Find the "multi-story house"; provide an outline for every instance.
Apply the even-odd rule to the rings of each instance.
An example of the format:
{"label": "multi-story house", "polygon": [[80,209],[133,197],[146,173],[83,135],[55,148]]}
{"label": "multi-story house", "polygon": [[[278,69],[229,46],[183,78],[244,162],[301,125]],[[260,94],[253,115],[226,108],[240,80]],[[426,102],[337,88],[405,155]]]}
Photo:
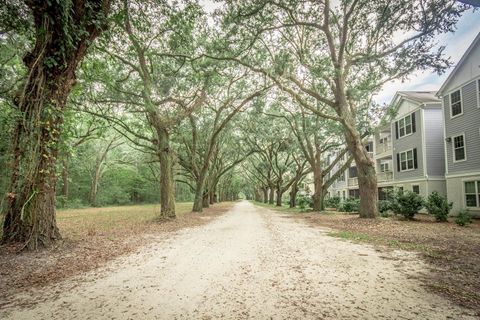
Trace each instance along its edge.
{"label": "multi-story house", "polygon": [[440,89],[438,95],[442,99],[444,126],[444,149],[446,172],[446,182],[448,199],[454,203],[453,212],[467,208],[475,215],[480,215],[480,33],[473,42],[449,76]]}
{"label": "multi-story house", "polygon": [[392,159],[385,157],[379,160],[380,173],[383,165],[392,165],[389,169],[392,173],[392,185],[398,188],[412,191],[425,197],[435,190],[444,196],[446,194],[444,154],[443,149],[443,127],[441,101],[435,96],[436,92],[424,91],[398,91],[393,100],[392,106],[396,111],[396,115],[391,123],[391,136],[386,138],[391,140]]}

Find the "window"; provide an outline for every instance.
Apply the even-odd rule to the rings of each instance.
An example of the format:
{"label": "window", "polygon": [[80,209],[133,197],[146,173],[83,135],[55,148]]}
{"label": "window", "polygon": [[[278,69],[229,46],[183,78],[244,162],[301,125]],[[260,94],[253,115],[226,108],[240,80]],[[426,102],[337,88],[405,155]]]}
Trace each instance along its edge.
{"label": "window", "polygon": [[414,149],[399,153],[400,167],[400,171],[405,171],[412,170],[416,168],[415,164],[416,160],[415,162],[416,155],[414,155],[415,151]]}
{"label": "window", "polygon": [[454,162],[462,161],[466,160],[465,143],[465,136],[463,135],[458,135],[460,136],[453,137],[453,156]]}
{"label": "window", "polygon": [[420,189],[419,185],[412,185],[412,192],[418,194],[420,194]]}
{"label": "window", "polygon": [[480,181],[469,181],[465,182],[465,202],[467,207],[480,207]]}
{"label": "window", "polygon": [[337,181],[339,182],[341,182],[345,181],[345,172],[344,172],[338,177]]}
{"label": "window", "polygon": [[407,135],[411,134],[413,132],[412,121],[412,116],[411,114],[403,118],[398,121],[398,134],[400,138]]}
{"label": "window", "polygon": [[360,198],[359,189],[352,189],[354,190],[349,190],[349,197],[352,198],[358,199]]}
{"label": "window", "polygon": [[356,178],[357,176],[357,168],[356,166],[354,167],[350,167],[349,170],[349,177],[352,178]]}
{"label": "window", "polygon": [[454,117],[459,115],[462,114],[462,108],[461,95],[460,90],[458,90],[450,94],[451,113],[451,117]]}
{"label": "window", "polygon": [[380,172],[386,172],[390,171],[389,166],[389,162],[382,162],[384,163],[380,163]]}

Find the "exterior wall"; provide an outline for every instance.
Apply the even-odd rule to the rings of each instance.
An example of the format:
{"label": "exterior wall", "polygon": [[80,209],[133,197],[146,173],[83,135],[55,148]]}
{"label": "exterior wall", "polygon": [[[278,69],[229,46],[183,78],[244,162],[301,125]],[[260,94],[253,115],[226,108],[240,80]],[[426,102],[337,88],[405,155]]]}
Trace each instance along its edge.
{"label": "exterior wall", "polygon": [[445,180],[432,180],[420,179],[422,180],[405,181],[401,182],[397,181],[394,182],[394,187],[402,187],[406,190],[413,191],[413,186],[418,185],[420,189],[420,195],[426,198],[434,191],[435,191],[444,196],[447,194]]}
{"label": "exterior wall", "polygon": [[444,106],[443,110],[445,119],[445,135],[447,138],[463,134],[465,134],[466,156],[466,161],[453,163],[453,139],[449,142],[445,142],[445,148],[447,160],[448,174],[468,173],[473,170],[476,171],[480,170],[480,113],[477,83],[476,79],[461,88],[463,114],[452,119],[450,115],[450,106],[449,91],[443,98]]}
{"label": "exterior wall", "polygon": [[443,127],[442,110],[439,108],[427,108],[423,110],[424,116],[423,127],[425,131],[425,156],[427,172],[428,176],[445,176],[445,154],[444,150]]}
{"label": "exterior wall", "polygon": [[[395,122],[409,114],[406,112],[402,113],[402,116],[397,117],[392,123],[393,163],[394,181],[409,180],[416,178],[423,177],[424,175],[423,159],[422,136],[422,126],[423,122],[420,110],[415,111],[416,132],[413,133],[407,136],[396,138],[395,130]],[[398,166],[397,161],[397,154],[414,148],[417,148],[417,169],[402,172],[397,170]]]}
{"label": "exterior wall", "polygon": [[[456,215],[459,210],[466,208],[464,194],[464,184],[465,180],[469,180],[473,179],[480,180],[480,172],[476,175],[464,177],[451,177],[447,178],[446,184],[447,188],[447,195],[448,201],[453,202],[452,214]],[[480,208],[469,208],[469,212],[476,217],[480,219]]]}
{"label": "exterior wall", "polygon": [[462,63],[455,68],[453,72],[448,81],[448,85],[441,91],[442,96],[447,93],[453,90],[451,89],[457,88],[464,85],[468,82],[475,78],[480,77],[480,68],[479,64],[480,58],[480,43],[479,39],[480,35],[477,35],[476,41],[477,41],[469,51],[467,56],[463,59]]}

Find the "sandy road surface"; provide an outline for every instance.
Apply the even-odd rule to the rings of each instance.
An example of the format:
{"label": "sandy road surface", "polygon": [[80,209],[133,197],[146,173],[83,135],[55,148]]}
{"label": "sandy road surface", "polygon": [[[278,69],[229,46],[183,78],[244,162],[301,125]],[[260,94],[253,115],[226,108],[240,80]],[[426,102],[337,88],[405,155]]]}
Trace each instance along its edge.
{"label": "sandy road surface", "polygon": [[[355,244],[327,236],[324,230],[310,227],[244,201],[237,204],[225,215],[204,226],[184,230],[160,239],[153,245],[144,248],[139,252],[116,261],[107,269],[85,275],[19,298],[18,302],[0,311],[0,319],[6,319],[474,319],[471,313],[453,305],[439,297],[426,292],[413,276],[426,268],[414,255],[405,252],[381,253],[368,246]],[[31,300],[42,300],[31,306]],[[23,300],[25,306],[18,305]]]}

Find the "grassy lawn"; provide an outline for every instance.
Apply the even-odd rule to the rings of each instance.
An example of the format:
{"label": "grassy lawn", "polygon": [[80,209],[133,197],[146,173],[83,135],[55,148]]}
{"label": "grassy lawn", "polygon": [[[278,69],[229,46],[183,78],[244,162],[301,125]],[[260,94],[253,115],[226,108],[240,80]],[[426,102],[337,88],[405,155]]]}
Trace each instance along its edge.
{"label": "grassy lawn", "polygon": [[[110,236],[123,235],[126,231],[127,233],[140,232],[146,229],[153,224],[160,211],[159,205],[136,205],[132,206],[125,206],[94,208],[57,210],[57,222],[62,236],[75,240],[81,239],[87,236],[100,235],[112,235]],[[176,203],[177,216],[181,217],[190,212],[192,208],[192,203],[189,202],[185,203]]]}
{"label": "grassy lawn", "polygon": [[457,226],[451,218],[447,223],[436,223],[434,218],[425,214],[417,215],[413,221],[407,221],[397,217],[370,219],[360,219],[357,215],[334,212],[313,213],[282,207],[278,209],[273,205],[255,203],[255,205],[266,207],[286,214],[290,217],[301,219],[309,224],[331,228],[330,236],[357,242],[370,244],[384,248],[397,249],[417,252],[428,264],[431,271],[424,283],[432,290],[444,295],[462,305],[475,309],[480,311],[480,221],[476,220],[470,225],[466,227]]}

